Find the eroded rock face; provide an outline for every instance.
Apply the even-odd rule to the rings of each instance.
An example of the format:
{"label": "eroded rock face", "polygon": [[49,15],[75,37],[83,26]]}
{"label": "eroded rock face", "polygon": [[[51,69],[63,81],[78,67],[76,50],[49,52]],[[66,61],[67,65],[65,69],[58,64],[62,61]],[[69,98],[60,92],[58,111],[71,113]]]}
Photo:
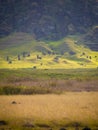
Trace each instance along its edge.
{"label": "eroded rock face", "polygon": [[97,5],[97,0],[72,0],[9,0],[3,1],[5,0],[0,0],[0,35],[1,37],[9,34],[13,32],[25,32],[29,33],[33,35],[38,39],[48,39],[57,40],[64,37],[68,34],[73,34],[77,32],[81,33],[85,33],[86,29],[90,28],[89,27],[94,25],[97,24],[97,14],[98,10]]}

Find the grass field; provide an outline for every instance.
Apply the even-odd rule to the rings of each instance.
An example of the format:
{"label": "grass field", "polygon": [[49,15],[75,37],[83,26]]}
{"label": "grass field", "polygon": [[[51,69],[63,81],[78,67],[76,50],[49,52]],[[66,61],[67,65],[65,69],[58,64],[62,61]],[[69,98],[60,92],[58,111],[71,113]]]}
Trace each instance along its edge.
{"label": "grass field", "polygon": [[4,70],[0,70],[0,94],[2,95],[6,94],[8,95],[13,94],[11,95],[18,94],[48,94],[53,93],[58,94],[63,93],[66,91],[79,91],[77,92],[84,91],[98,91],[98,69],[73,69],[67,70],[62,69],[56,70],[42,70],[24,69],[18,69],[14,70],[2,69]]}
{"label": "grass field", "polygon": [[[77,126],[81,130],[86,126],[90,127],[93,130],[97,130],[98,128],[98,100],[97,102],[98,96],[98,92],[68,92],[61,95],[53,95],[55,94],[49,95],[44,95],[24,96],[0,96],[0,120],[2,120],[6,122],[7,124],[3,126],[4,125],[0,125],[0,128],[5,128],[5,129],[9,128],[17,130],[50,130],[50,128],[54,130],[60,130],[60,128],[65,128],[68,130],[75,130]],[[16,103],[11,103],[14,101]]]}
{"label": "grass field", "polygon": [[0,72],[0,130],[55,130],[60,130],[64,129],[71,130],[82,130],[87,126],[91,128],[93,130],[98,130],[98,69],[96,68],[94,69],[51,69],[53,70],[47,69],[40,70],[36,69],[1,69]]}

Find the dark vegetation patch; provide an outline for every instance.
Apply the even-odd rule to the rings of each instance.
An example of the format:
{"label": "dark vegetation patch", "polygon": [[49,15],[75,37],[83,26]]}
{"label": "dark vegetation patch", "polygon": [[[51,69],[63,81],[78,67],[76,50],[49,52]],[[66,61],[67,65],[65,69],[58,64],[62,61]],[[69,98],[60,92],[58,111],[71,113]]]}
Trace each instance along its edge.
{"label": "dark vegetation patch", "polygon": [[43,128],[50,128],[50,126],[46,124],[41,124],[37,123],[36,126]]}
{"label": "dark vegetation patch", "polygon": [[16,95],[20,93],[21,92],[21,88],[15,87],[16,86],[11,86],[7,85],[9,86],[5,86],[1,88],[0,87],[0,92],[1,96],[2,94],[7,95],[11,95],[9,94],[13,95]]}
{"label": "dark vegetation patch", "polygon": [[[28,87],[23,86],[25,87],[21,86],[14,86],[16,87],[12,86],[14,87],[10,86],[5,86],[7,87],[4,86],[0,88],[0,94],[3,95],[19,95],[19,94],[23,95],[27,95],[40,94],[44,94],[57,93],[56,89],[55,91],[50,88],[45,87],[47,88],[43,87],[45,88],[38,86],[39,87],[35,86],[30,87],[26,86]],[[17,104],[17,103],[13,101],[12,104]]]}
{"label": "dark vegetation patch", "polygon": [[65,128],[61,128],[58,130],[68,130]]}
{"label": "dark vegetation patch", "polygon": [[8,125],[8,122],[4,120],[0,120],[0,126],[4,125]]}
{"label": "dark vegetation patch", "polygon": [[83,130],[91,130],[91,128],[87,126],[82,129]]}
{"label": "dark vegetation patch", "polygon": [[77,128],[78,127],[82,127],[84,125],[80,122],[71,122],[67,124],[66,123],[66,127],[73,127]]}
{"label": "dark vegetation patch", "polygon": [[89,127],[87,126],[83,126],[85,125],[80,122],[71,122],[67,124],[63,127],[58,130],[66,130],[70,128],[74,128],[74,130],[93,130]]}

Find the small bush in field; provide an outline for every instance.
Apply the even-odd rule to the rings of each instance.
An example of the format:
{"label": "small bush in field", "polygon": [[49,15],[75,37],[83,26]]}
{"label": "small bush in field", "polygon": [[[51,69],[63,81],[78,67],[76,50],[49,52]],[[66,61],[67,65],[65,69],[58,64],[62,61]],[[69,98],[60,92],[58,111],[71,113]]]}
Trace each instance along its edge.
{"label": "small bush in field", "polygon": [[7,63],[12,64],[12,61],[11,60]]}
{"label": "small bush in field", "polygon": [[35,66],[33,66],[33,69],[37,69],[37,67]]}

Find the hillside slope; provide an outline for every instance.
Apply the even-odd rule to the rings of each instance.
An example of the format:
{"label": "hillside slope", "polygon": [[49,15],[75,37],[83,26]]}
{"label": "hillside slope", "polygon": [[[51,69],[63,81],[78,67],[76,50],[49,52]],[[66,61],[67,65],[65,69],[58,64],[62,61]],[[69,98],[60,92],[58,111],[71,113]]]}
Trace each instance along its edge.
{"label": "hillside slope", "polygon": [[[11,34],[12,35],[0,39],[0,68],[32,68],[37,69],[35,68],[41,69],[45,69],[50,68],[54,69],[61,68],[96,68],[98,65],[98,52],[92,51],[88,48],[83,45],[84,44],[79,43],[79,39],[82,39],[81,36],[77,35],[71,36],[73,35],[70,35],[66,37],[61,40],[57,41],[47,41],[45,42],[37,40],[31,35],[28,35],[28,33],[24,33],[20,32],[21,33],[17,33]],[[78,41],[78,43],[75,42]]]}

